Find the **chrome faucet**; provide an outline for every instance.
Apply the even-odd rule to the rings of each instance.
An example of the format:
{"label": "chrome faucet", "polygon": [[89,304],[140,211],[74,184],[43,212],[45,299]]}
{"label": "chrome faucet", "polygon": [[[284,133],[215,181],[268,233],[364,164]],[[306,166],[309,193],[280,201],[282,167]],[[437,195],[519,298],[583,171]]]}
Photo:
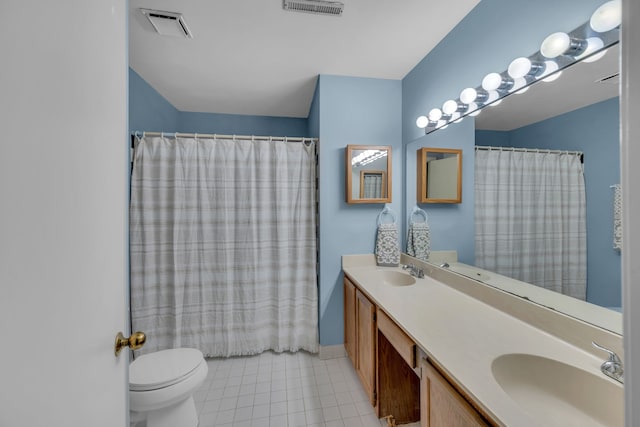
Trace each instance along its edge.
{"label": "chrome faucet", "polygon": [[439,267],[444,268],[448,268],[450,267],[449,263],[445,262],[439,265],[441,266]]}
{"label": "chrome faucet", "polygon": [[623,384],[623,364],[621,360],[616,353],[604,347],[603,347],[592,341],[592,345],[596,348],[606,352],[609,354],[608,360],[601,364],[601,369],[602,373],[619,382]]}
{"label": "chrome faucet", "polygon": [[402,265],[403,270],[409,270],[409,274],[412,276],[419,278],[424,278],[424,273],[423,269],[419,269],[419,268],[412,264],[408,264],[403,266]]}

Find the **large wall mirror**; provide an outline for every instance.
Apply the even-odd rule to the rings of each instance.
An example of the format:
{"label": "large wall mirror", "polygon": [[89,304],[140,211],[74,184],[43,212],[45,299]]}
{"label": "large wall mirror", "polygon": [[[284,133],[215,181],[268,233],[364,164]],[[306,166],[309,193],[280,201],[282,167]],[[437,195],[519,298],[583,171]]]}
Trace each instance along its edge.
{"label": "large wall mirror", "polygon": [[348,145],[345,150],[346,168],[346,202],[350,204],[375,203],[391,203],[391,146]]}
{"label": "large wall mirror", "polygon": [[[517,291],[526,297],[619,333],[622,332],[620,311],[621,307],[621,254],[614,246],[615,208],[615,187],[620,181],[619,140],[619,48],[617,44],[596,62],[579,62],[564,70],[555,82],[535,84],[526,93],[507,97],[500,105],[486,109],[476,117],[476,146],[506,146],[524,150],[547,150],[582,152],[582,172],[584,180],[586,236],[586,246],[579,250],[586,250],[586,304],[565,301],[534,289],[531,294],[525,289]],[[558,256],[568,260],[575,249],[568,247],[559,252]]]}
{"label": "large wall mirror", "polygon": [[[620,183],[619,134],[619,46],[614,43],[597,61],[578,61],[567,68],[552,82],[537,82],[529,87],[527,91],[505,97],[499,105],[488,105],[475,118],[475,146],[510,147],[516,150],[540,150],[581,152],[582,169],[586,199],[586,300],[580,300],[517,280],[509,281],[505,274],[485,269],[466,269],[462,266],[457,272],[569,315],[620,334],[622,333],[621,299],[621,253],[614,248],[615,206],[615,186]],[[459,249],[455,247],[447,247],[447,242],[435,243],[434,250]],[[468,236],[477,243],[476,236]]]}
{"label": "large wall mirror", "polygon": [[417,199],[418,203],[461,203],[462,199],[462,150],[458,149],[432,148],[424,147],[418,150],[417,157]]}

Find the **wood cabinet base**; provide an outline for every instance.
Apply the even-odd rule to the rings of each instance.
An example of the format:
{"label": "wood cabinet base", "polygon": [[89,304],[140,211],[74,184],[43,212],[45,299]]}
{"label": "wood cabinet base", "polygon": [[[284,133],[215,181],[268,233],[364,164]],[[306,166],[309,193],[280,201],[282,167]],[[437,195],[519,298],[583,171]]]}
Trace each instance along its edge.
{"label": "wood cabinet base", "polygon": [[398,425],[420,421],[420,380],[414,371],[383,334],[378,332],[378,363],[377,368],[378,410],[380,418],[385,416],[392,415]]}

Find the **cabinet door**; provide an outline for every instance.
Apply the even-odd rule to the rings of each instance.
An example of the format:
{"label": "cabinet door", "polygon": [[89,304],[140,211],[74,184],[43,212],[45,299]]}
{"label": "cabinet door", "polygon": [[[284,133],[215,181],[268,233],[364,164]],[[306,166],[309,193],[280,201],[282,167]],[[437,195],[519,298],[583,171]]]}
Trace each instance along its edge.
{"label": "cabinet door", "polygon": [[344,343],[347,354],[356,369],[357,369],[356,353],[356,298],[355,294],[356,290],[354,285],[345,276],[344,281]]}
{"label": "cabinet door", "polygon": [[432,365],[422,358],[420,358],[420,367],[422,368],[421,395],[421,427],[472,427],[489,426],[478,413],[449,383]]}
{"label": "cabinet door", "polygon": [[356,369],[363,385],[372,405],[376,406],[375,380],[376,364],[376,347],[375,306],[356,288],[357,343],[357,348],[356,352],[357,362]]}

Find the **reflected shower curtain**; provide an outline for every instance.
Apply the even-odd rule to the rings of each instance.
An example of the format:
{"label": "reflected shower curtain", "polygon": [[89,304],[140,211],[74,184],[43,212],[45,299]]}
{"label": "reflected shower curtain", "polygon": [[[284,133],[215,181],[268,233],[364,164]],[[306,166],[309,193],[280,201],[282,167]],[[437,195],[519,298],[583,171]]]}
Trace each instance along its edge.
{"label": "reflected shower curtain", "polygon": [[475,151],[475,252],[476,266],[584,300],[586,296],[586,214],[583,166],[578,155],[493,149]]}
{"label": "reflected shower curtain", "polygon": [[131,291],[132,327],[147,332],[147,342],[141,352],[180,347],[198,348],[207,356],[224,356],[256,354],[269,349],[277,351],[318,350],[317,313],[315,204],[315,145],[297,142],[148,137],[141,139],[135,150],[131,184],[130,225]]}

